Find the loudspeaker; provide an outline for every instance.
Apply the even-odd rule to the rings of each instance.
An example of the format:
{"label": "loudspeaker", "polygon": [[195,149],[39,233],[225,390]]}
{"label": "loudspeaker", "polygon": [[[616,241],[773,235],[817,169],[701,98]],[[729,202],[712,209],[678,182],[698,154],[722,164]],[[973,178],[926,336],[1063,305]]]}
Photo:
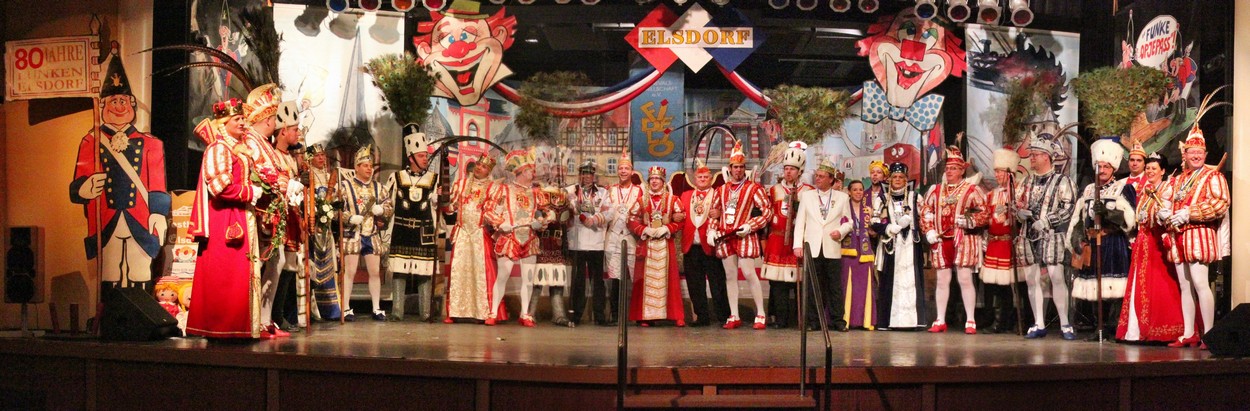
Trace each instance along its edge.
{"label": "loudspeaker", "polygon": [[100,325],[101,337],[106,340],[125,341],[143,341],[163,339],[180,334],[177,321],[146,291],[138,288],[116,288],[104,290],[104,309]]}
{"label": "loudspeaker", "polygon": [[18,304],[43,302],[42,279],[38,277],[44,273],[43,247],[44,243],[43,230],[39,227],[10,227],[8,241],[10,247],[5,256],[6,266],[4,277],[5,289],[4,302]]}
{"label": "loudspeaker", "polygon": [[1202,337],[1213,356],[1236,357],[1250,357],[1250,303],[1244,303],[1239,305],[1222,319],[1216,322],[1210,330]]}

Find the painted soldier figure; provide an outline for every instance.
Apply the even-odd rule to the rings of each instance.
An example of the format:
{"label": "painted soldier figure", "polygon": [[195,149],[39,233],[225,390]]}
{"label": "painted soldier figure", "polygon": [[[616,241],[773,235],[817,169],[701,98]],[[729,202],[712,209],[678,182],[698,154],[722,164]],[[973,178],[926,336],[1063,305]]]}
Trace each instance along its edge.
{"label": "painted soldier figure", "polygon": [[120,57],[115,53],[111,58],[100,89],[100,116],[102,124],[81,139],[73,179],[69,188],[71,202],[84,205],[89,235],[84,239],[87,259],[100,259],[100,278],[103,287],[149,287],[152,281],[151,264],[164,242],[172,200],[166,189],[165,159],[162,141],[151,135],[140,131],[133,125],[137,103]]}

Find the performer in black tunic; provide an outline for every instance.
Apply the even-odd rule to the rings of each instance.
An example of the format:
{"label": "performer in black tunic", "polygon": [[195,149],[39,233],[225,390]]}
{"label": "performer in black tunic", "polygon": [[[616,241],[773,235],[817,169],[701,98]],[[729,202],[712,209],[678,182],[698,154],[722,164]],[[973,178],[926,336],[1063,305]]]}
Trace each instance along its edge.
{"label": "performer in black tunic", "polygon": [[393,305],[391,317],[398,321],[403,319],[409,277],[415,284],[419,302],[418,317],[423,322],[430,318],[433,279],[437,266],[437,249],[436,240],[439,221],[436,217],[434,206],[439,176],[430,170],[429,147],[426,137],[414,123],[404,126],[404,144],[407,161],[407,167],[391,175],[386,191],[392,193],[395,212],[391,229],[391,245],[389,257],[389,266],[393,274]]}

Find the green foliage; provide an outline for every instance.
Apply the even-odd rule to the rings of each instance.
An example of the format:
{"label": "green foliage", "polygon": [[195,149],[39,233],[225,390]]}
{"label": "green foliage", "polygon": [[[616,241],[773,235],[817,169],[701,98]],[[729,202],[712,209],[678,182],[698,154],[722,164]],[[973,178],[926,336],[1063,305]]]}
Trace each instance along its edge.
{"label": "green foliage", "polygon": [[783,85],[777,88],[765,90],[764,94],[770,98],[771,102],[769,109],[781,123],[785,138],[794,141],[802,141],[809,144],[819,143],[827,131],[838,132],[841,128],[844,120],[849,114],[849,92],[819,87],[805,87],[789,85]]}
{"label": "green foliage", "polygon": [[363,69],[372,76],[374,85],[380,89],[390,110],[400,125],[412,123],[419,124],[425,120],[431,108],[430,96],[433,92],[437,76],[430,72],[426,66],[420,64],[412,54],[387,54],[368,60]]}
{"label": "green foliage", "polygon": [[1118,69],[1114,67],[1102,67],[1082,74],[1072,81],[1079,100],[1084,122],[1088,127],[1101,135],[1110,135],[1123,136],[1129,133],[1133,119],[1146,108],[1147,104],[1160,99],[1169,81],[1167,73],[1148,67],[1134,66],[1127,69]]}
{"label": "green foliage", "polygon": [[1062,78],[1055,76],[1032,76],[1021,79],[1013,79],[1006,85],[1007,105],[1003,128],[1003,139],[1005,144],[1019,144],[1029,129],[1029,120],[1043,113],[1048,103],[1048,97],[1054,95],[1057,87],[1061,87]]}
{"label": "green foliage", "polygon": [[522,96],[514,122],[521,131],[534,140],[551,142],[556,139],[555,126],[555,117],[542,106],[539,101],[558,102],[568,102],[576,98],[578,94],[578,87],[590,86],[590,80],[585,74],[578,72],[557,71],[536,73],[521,84],[518,91]]}

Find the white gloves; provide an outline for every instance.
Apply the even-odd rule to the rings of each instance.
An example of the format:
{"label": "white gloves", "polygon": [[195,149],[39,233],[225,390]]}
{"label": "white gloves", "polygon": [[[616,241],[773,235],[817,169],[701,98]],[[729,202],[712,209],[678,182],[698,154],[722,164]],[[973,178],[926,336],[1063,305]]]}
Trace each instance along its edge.
{"label": "white gloves", "polygon": [[671,233],[667,226],[662,226],[653,229],[653,237],[657,237],[662,238],[670,235]]}
{"label": "white gloves", "polygon": [[544,222],[538,219],[534,219],[529,224],[532,229],[537,230],[541,230],[545,224],[544,223]]}
{"label": "white gloves", "polygon": [[939,243],[940,238],[936,230],[931,230],[926,233],[926,238],[930,244],[935,244]]}
{"label": "white gloves", "polygon": [[721,236],[720,230],[712,229],[708,229],[706,235],[708,243],[714,244],[718,241]]}
{"label": "white gloves", "polygon": [[1161,221],[1169,221],[1171,218],[1173,213],[1171,209],[1165,208],[1161,208],[1157,213],[1157,218]]}
{"label": "white gloves", "polygon": [[1021,221],[1027,220],[1033,217],[1033,214],[1031,210],[1021,208],[1016,211],[1016,218]]}
{"label": "white gloves", "polygon": [[901,232],[902,226],[895,224],[888,224],[886,227],[886,231],[887,235],[892,236],[896,235]]}
{"label": "white gloves", "polygon": [[251,188],[252,195],[251,200],[251,205],[255,207],[263,192],[263,189],[258,186],[253,185]]}
{"label": "white gloves", "polygon": [[1188,208],[1183,208],[1179,210],[1176,210],[1170,219],[1171,224],[1175,226],[1179,226],[1188,223],[1190,218],[1190,213]]}
{"label": "white gloves", "polygon": [[902,227],[911,226],[913,220],[911,215],[907,214],[902,216],[897,219],[897,224]]}
{"label": "white gloves", "polygon": [[1040,219],[1036,221],[1030,226],[1036,231],[1041,232],[1049,231],[1050,227],[1049,223],[1044,219]]}
{"label": "white gloves", "polygon": [[302,202],[303,196],[303,191],[305,187],[298,179],[292,179],[288,181],[286,192],[286,196],[289,202],[293,205],[297,206]]}
{"label": "white gloves", "polygon": [[513,231],[514,227],[512,224],[508,223],[504,222],[506,223],[503,223],[498,226],[498,230],[504,232],[509,232]]}
{"label": "white gloves", "polygon": [[961,228],[968,229],[972,228],[972,221],[968,217],[960,215],[961,216],[956,216],[955,221],[956,225]]}
{"label": "white gloves", "polygon": [[1115,210],[1116,208],[1116,203],[1115,201],[1105,202],[1104,208],[1107,210]]}
{"label": "white gloves", "polygon": [[751,230],[750,226],[746,225],[743,225],[737,229],[735,233],[740,237],[744,237],[750,234],[750,230]]}
{"label": "white gloves", "polygon": [[89,176],[80,187],[78,191],[78,196],[87,200],[95,199],[103,193],[104,189],[104,184],[107,178],[105,173],[96,173]]}
{"label": "white gloves", "polygon": [[371,209],[372,214],[376,216],[380,216],[385,212],[384,207],[380,204],[374,204]]}
{"label": "white gloves", "polygon": [[360,215],[352,215],[349,219],[349,223],[352,225],[359,225],[363,223],[365,219],[364,216]]}
{"label": "white gloves", "polygon": [[149,231],[155,235],[158,240],[158,244],[163,245],[165,244],[168,223],[164,215],[156,214],[151,214],[149,217]]}

